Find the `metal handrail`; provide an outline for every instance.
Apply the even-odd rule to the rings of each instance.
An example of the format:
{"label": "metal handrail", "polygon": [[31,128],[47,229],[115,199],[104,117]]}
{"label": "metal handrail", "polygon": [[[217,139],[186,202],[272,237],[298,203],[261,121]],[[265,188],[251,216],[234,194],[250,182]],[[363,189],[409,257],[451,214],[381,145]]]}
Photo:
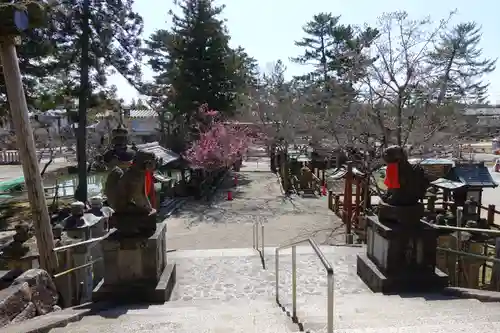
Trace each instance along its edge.
{"label": "metal handrail", "polygon": [[320,260],[324,267],[327,273],[327,333],[333,333],[334,293],[334,272],[331,265],[315,241],[311,238],[307,238],[277,247],[275,251],[276,289],[276,301],[279,306],[282,306],[279,300],[279,251],[290,248],[292,249],[292,320],[296,323],[298,323],[297,312],[297,293],[296,286],[297,288],[296,273],[296,246],[305,243],[309,243]]}
{"label": "metal handrail", "polygon": [[476,228],[462,227],[458,227],[442,225],[435,225],[435,228],[440,229],[452,230],[459,231],[463,231],[473,233],[483,233],[491,235],[500,235],[500,230],[484,229]]}
{"label": "metal handrail", "polygon": [[437,247],[437,250],[442,252],[446,252],[456,254],[459,256],[464,256],[473,258],[483,260],[487,262],[500,263],[500,259],[472,253],[461,251],[456,250],[449,248]]}
{"label": "metal handrail", "polygon": [[70,244],[54,248],[53,251],[56,252],[66,251],[66,250],[94,243],[99,242],[105,239],[110,235],[116,231],[116,229],[114,228],[104,235],[100,237],[94,238],[89,239],[81,242],[75,243]]}
{"label": "metal handrail", "polygon": [[[264,269],[266,269],[264,254],[264,223],[258,221],[253,223],[253,248],[258,251],[261,257],[262,264]],[[262,236],[261,239],[261,249],[259,249],[259,226],[260,226]]]}
{"label": "metal handrail", "polygon": [[78,270],[81,269],[91,266],[97,262],[104,260],[102,259],[104,258],[100,257],[85,264],[71,268],[69,269],[53,275],[54,280],[55,279],[60,277]]}

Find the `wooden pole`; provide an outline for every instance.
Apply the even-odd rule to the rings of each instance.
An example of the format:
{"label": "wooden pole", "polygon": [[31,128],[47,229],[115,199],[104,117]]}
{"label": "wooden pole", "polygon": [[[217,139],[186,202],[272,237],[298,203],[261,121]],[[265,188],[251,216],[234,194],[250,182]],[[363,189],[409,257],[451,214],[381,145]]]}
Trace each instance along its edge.
{"label": "wooden pole", "polygon": [[57,255],[53,252],[54,246],[53,235],[39,168],[37,160],[33,132],[29,120],[27,103],[25,97],[15,44],[13,37],[5,37],[0,42],[0,59],[3,66],[3,70],[8,98],[10,107],[10,113],[16,134],[18,148],[20,156],[31,209],[40,261],[40,267],[46,270],[51,274],[55,273],[58,266]]}

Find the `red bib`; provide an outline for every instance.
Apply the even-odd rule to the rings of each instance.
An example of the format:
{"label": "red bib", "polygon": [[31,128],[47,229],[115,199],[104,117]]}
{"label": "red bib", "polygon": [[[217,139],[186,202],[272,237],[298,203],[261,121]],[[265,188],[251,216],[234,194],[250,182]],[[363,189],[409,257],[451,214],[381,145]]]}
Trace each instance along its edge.
{"label": "red bib", "polygon": [[386,175],[384,183],[387,187],[389,189],[398,189],[400,188],[399,177],[399,172],[398,163],[389,163],[387,166],[386,171]]}

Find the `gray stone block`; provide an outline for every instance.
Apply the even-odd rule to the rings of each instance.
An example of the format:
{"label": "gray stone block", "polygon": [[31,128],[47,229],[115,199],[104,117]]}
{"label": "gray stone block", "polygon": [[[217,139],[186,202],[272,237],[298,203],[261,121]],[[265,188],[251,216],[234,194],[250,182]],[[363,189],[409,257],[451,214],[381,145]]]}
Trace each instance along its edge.
{"label": "gray stone block", "polygon": [[24,282],[24,283],[15,284],[5,289],[0,291],[0,328],[10,323],[16,316],[22,312],[31,301],[31,290],[28,283]]}
{"label": "gray stone block", "polygon": [[166,260],[166,223],[158,223],[154,234],[146,239],[142,238],[122,237],[118,234],[102,241],[102,246],[105,269],[104,278],[93,291],[93,300],[114,300],[121,299],[132,301],[136,299],[142,301],[150,300],[155,302],[168,300],[175,281],[175,265],[168,266]]}
{"label": "gray stone block", "polygon": [[50,275],[45,271],[41,269],[30,269],[15,279],[13,285],[27,283],[31,290],[31,301],[35,304],[38,315],[43,315],[52,311],[58,300],[58,293],[55,285]]}

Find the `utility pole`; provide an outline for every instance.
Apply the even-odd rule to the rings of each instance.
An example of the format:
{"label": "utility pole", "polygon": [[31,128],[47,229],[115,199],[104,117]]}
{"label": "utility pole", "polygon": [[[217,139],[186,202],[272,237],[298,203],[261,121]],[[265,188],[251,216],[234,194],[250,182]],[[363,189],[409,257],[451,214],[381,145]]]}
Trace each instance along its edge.
{"label": "utility pole", "polygon": [[88,107],[88,99],[90,95],[89,72],[89,39],[90,29],[89,25],[90,13],[90,0],[84,0],[83,4],[81,44],[82,46],[81,53],[80,76],[80,89],[78,115],[77,148],[78,174],[78,189],[76,193],[76,199],[83,202],[87,202],[87,167],[86,144],[87,111]]}
{"label": "utility pole", "polygon": [[53,250],[54,246],[53,234],[44,191],[37,158],[33,133],[29,120],[28,111],[16,49],[13,36],[2,36],[0,40],[0,59],[2,64],[5,80],[12,122],[16,133],[17,143],[30,204],[37,243],[40,267],[44,269],[50,274],[55,274],[58,268],[58,262],[56,254]]}

